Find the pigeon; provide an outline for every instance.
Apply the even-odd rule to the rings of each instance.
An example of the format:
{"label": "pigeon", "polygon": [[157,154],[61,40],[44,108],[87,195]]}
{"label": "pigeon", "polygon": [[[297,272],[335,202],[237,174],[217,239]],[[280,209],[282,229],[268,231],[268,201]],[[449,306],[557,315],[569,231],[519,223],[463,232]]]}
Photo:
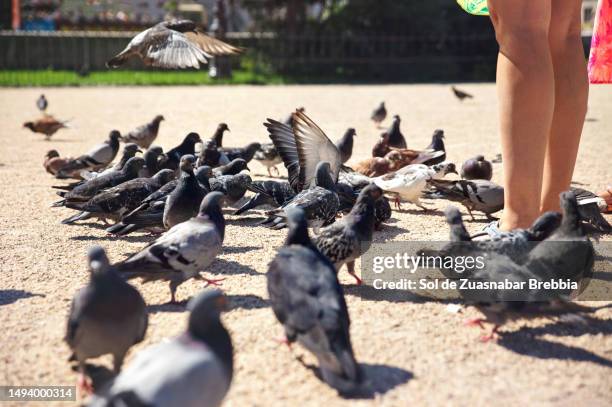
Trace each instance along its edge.
{"label": "pigeon", "polygon": [[401,209],[401,199],[412,203],[425,211],[429,210],[419,202],[430,180],[442,179],[447,173],[456,173],[455,166],[453,163],[444,163],[429,167],[422,168],[420,166],[409,172],[407,171],[401,172],[401,170],[372,179],[375,184],[387,193],[392,193],[395,197],[395,204],[397,209]]}
{"label": "pigeon", "polygon": [[55,177],[60,179],[69,178],[76,171],[88,170],[95,171],[104,168],[112,162],[116,156],[119,150],[119,140],[121,136],[117,129],[110,132],[108,140],[101,144],[95,146],[87,153],[77,158],[72,160],[59,170]]}
{"label": "pigeon", "polygon": [[473,221],[475,219],[471,211],[477,211],[482,212],[486,215],[487,219],[494,219],[490,214],[500,211],[504,205],[504,191],[503,187],[491,181],[483,180],[459,180],[455,181],[445,180],[431,180],[430,184],[435,190],[439,192],[444,199],[462,203],[468,211]]}
{"label": "pigeon", "polygon": [[400,124],[401,120],[399,115],[394,115],[392,124],[390,128],[388,129],[387,133],[389,138],[388,139],[389,146],[402,149],[406,149],[407,147],[406,141],[400,129]]}
{"label": "pigeon", "polygon": [[143,148],[148,149],[153,142],[157,137],[159,130],[160,122],[164,120],[164,117],[161,115],[157,115],[150,123],[140,126],[134,130],[122,136],[121,140],[127,143],[134,143]]}
{"label": "pigeon", "polygon": [[264,125],[268,130],[269,134],[287,169],[289,181],[293,188],[297,192],[309,187],[314,181],[317,165],[321,162],[326,162],[330,165],[331,175],[333,182],[337,181],[342,163],[341,154],[336,146],[314,122],[302,112],[297,110],[294,114],[293,128],[269,118]]}
{"label": "pigeon", "polygon": [[131,346],[143,340],[148,326],[148,319],[145,302],[139,292],[118,275],[116,269],[111,266],[103,247],[95,246],[88,251],[88,260],[90,272],[90,277],[88,285],[78,291],[73,298],[68,318],[65,340],[73,353],[73,358],[77,361],[80,374],[79,383],[82,388],[86,389],[91,387],[85,376],[86,360],[110,353],[113,357],[114,372],[119,374],[125,355]]}
{"label": "pigeon", "polygon": [[184,139],[181,144],[165,153],[165,160],[162,160],[161,164],[162,168],[167,168],[177,170],[180,162],[181,157],[188,154],[195,155],[195,144],[202,142],[200,137],[198,133],[190,132]]}
{"label": "pigeon", "polygon": [[46,111],[48,106],[48,102],[44,94],[41,94],[36,103],[38,109],[45,114]]}
{"label": "pigeon", "polygon": [[384,101],[372,112],[371,119],[377,126],[380,126],[380,123],[386,119],[387,113],[387,112]]}
{"label": "pigeon", "polygon": [[[391,168],[397,169],[407,165],[421,163],[429,165],[437,164],[444,161],[446,154],[442,143],[442,149],[432,149],[428,147],[424,150],[401,149],[390,147],[388,142],[389,138],[388,133],[384,133],[379,141],[377,142],[372,151],[372,158],[364,160],[357,165],[363,171],[368,172],[373,163],[379,163],[383,162],[374,158],[391,158],[390,154],[394,153],[395,162]],[[377,175],[385,174],[378,173]]]}
{"label": "pigeon", "polygon": [[149,195],[174,178],[174,171],[165,169],[159,171],[156,175],[150,178],[136,178],[120,184],[116,186],[102,191],[97,194],[87,202],[77,202],[67,201],[65,207],[82,211],[81,213],[70,217],[62,221],[63,224],[69,224],[95,216],[101,219],[111,219],[116,220],[138,207],[142,201]]}
{"label": "pigeon", "polygon": [[235,47],[224,42],[204,34],[196,28],[196,24],[189,20],[174,20],[161,22],[137,34],[130,42],[124,50],[106,62],[107,67],[116,68],[124,64],[131,56],[138,56],[146,66],[150,66],[168,69],[185,68],[192,68],[199,69],[201,63],[206,64],[209,57],[221,55],[231,55],[241,53],[242,49]]}
{"label": "pigeon", "polygon": [[225,197],[225,202],[231,206],[236,205],[244,196],[247,190],[247,187],[252,181],[251,177],[245,173],[241,173],[234,175],[222,175],[208,180],[212,191],[217,191],[222,193]]}
{"label": "pigeon", "polygon": [[[295,114],[291,113],[286,117],[286,119],[282,121],[282,123],[288,125],[289,127],[293,127],[294,119],[294,115]],[[303,107],[298,107],[296,110],[296,112],[304,113],[305,112],[305,108]]]}
{"label": "pigeon", "polygon": [[[345,213],[349,213],[357,201],[360,192],[372,182],[371,178],[343,169],[340,174],[339,180],[336,186],[336,188],[340,203],[339,211]],[[383,223],[390,219],[392,214],[391,207],[387,198],[383,196],[376,200],[374,206],[375,230],[382,230]]]}
{"label": "pigeon", "polygon": [[161,169],[160,165],[160,161],[163,157],[163,151],[162,147],[156,146],[150,146],[143,155],[145,162],[145,166],[138,175],[141,177],[151,177],[157,173]]}
{"label": "pigeon", "polygon": [[316,173],[315,182],[313,186],[300,192],[292,199],[279,208],[265,213],[269,217],[260,224],[275,229],[280,229],[286,226],[287,209],[298,207],[304,210],[309,226],[313,228],[314,232],[318,233],[320,227],[325,225],[330,224],[334,221],[340,205],[338,196],[336,192],[336,186],[330,173],[330,164],[327,162],[320,162],[316,168]]}
{"label": "pigeon", "polygon": [[224,195],[218,192],[211,192],[203,199],[197,216],[176,225],[140,251],[115,266],[128,279],[140,277],[146,282],[157,280],[164,280],[169,281],[171,296],[171,303],[176,303],[175,294],[177,287],[185,281],[191,278],[197,278],[205,281],[209,284],[217,284],[218,280],[206,279],[198,274],[211,264],[222,249],[225,230],[225,221],[219,204]]}
{"label": "pigeon", "polygon": [[578,210],[582,221],[589,225],[591,230],[595,233],[607,234],[612,233],[612,227],[601,214],[601,211],[607,207],[606,201],[592,192],[586,190],[581,188],[576,188],[572,187],[571,190],[575,193],[578,204]]}
{"label": "pigeon", "polygon": [[213,169],[212,168],[212,172],[213,176],[232,175],[236,175],[244,170],[250,170],[245,159],[241,158],[235,158],[230,162],[224,165],[219,166]]}
{"label": "pigeon", "polygon": [[336,147],[340,153],[341,159],[342,164],[346,163],[352,156],[353,146],[353,138],[356,134],[355,128],[349,128],[345,133],[341,139],[336,142]]}
{"label": "pigeon", "polygon": [[217,128],[211,140],[215,142],[217,148],[222,148],[223,134],[224,136],[225,131],[231,131],[226,123],[220,123]]}
{"label": "pigeon", "polygon": [[255,154],[260,148],[261,144],[257,142],[253,142],[244,147],[224,148],[220,148],[220,151],[225,154],[230,161],[238,158],[245,159],[246,163],[250,162],[253,158]]}
{"label": "pigeon", "polygon": [[361,279],[356,275],[354,261],[370,248],[375,224],[375,202],[383,196],[383,191],[373,183],[361,190],[357,200],[350,213],[339,221],[322,229],[319,235],[314,239],[314,243],[320,252],[334,264],[337,272],[346,263],[349,274],[355,278],[357,284],[362,284]]}
{"label": "pigeon", "polygon": [[62,191],[56,192],[65,199],[57,202],[51,206],[64,206],[68,202],[81,202],[89,200],[102,190],[116,186],[132,179],[137,178],[140,170],[144,165],[144,159],[140,157],[134,157],[129,159],[124,167],[120,170],[115,170],[93,178],[75,186],[71,191]]}
{"label": "pigeon", "polygon": [[[138,145],[134,143],[127,143],[124,147],[120,160],[113,166],[108,168],[101,172],[98,172],[83,170],[80,174],[83,180],[88,180],[96,177],[100,175],[107,174],[113,171],[120,171],[125,165],[130,158],[135,157],[136,153],[142,153],[142,150],[140,150]],[[80,184],[82,181],[76,184]]]}
{"label": "pigeon", "polygon": [[65,166],[67,162],[71,161],[71,158],[65,158],[60,156],[57,150],[52,149],[54,150],[50,150],[46,153],[43,165],[45,169],[49,174],[54,175],[58,172],[61,167]]}
{"label": "pigeon", "polygon": [[45,135],[45,140],[49,140],[58,130],[70,127],[66,124],[70,121],[60,121],[56,119],[50,115],[45,115],[45,116],[35,121],[30,121],[23,123],[23,127],[29,129],[35,133],[40,133]]}
{"label": "pigeon", "polygon": [[363,375],[360,367],[355,358],[350,339],[350,319],[342,288],[337,278],[335,269],[330,260],[320,253],[309,238],[305,213],[300,208],[291,208],[287,215],[289,230],[284,246],[280,248],[268,267],[266,278],[271,307],[278,321],[283,325],[287,344],[298,342],[317,358],[322,378],[326,383],[343,395],[350,395],[358,391],[363,381]]}
{"label": "pigeon", "polygon": [[402,157],[400,153],[396,151],[392,151],[383,157],[373,157],[361,161],[354,166],[354,170],[358,173],[368,177],[374,177],[386,174],[402,167]]}
{"label": "pigeon", "polygon": [[372,149],[372,157],[383,157],[388,153],[390,152],[389,141],[389,135],[387,132],[383,132],[385,133],[382,133],[378,141],[377,141]]}
{"label": "pigeon", "polygon": [[252,197],[233,214],[239,215],[251,209],[264,205],[272,206],[273,208],[277,208],[283,205],[288,201],[292,199],[296,194],[288,182],[268,181],[255,181],[246,186],[248,190],[256,194]]}
{"label": "pigeon", "polygon": [[198,154],[198,158],[196,163],[196,167],[207,165],[213,168],[223,165],[227,165],[230,161],[227,157],[227,155],[219,150],[216,143],[212,140],[207,140],[202,143],[201,149]]}
{"label": "pigeon", "polygon": [[444,154],[437,157],[428,161],[428,165],[438,164],[446,160],[446,154],[444,142],[444,131],[440,129],[436,129],[432,136],[431,142],[425,149],[425,151],[431,151],[436,152],[440,151],[444,153]]}
{"label": "pigeon", "polygon": [[466,160],[463,164],[461,168],[461,178],[469,180],[476,179],[491,180],[492,176],[492,163],[486,160],[483,155],[478,155],[473,158]]}
{"label": "pigeon", "polygon": [[209,191],[202,188],[195,176],[193,169],[195,162],[195,156],[187,155],[181,158],[180,166],[181,176],[175,189],[169,195],[166,202],[163,214],[163,223],[165,228],[168,229],[195,216],[198,212],[199,206],[203,198]]}
{"label": "pigeon", "polygon": [[260,147],[255,153],[253,159],[259,162],[266,167],[269,176],[272,176],[271,168],[275,171],[276,176],[280,176],[279,170],[275,167],[279,164],[283,162],[275,147],[273,143],[263,143]]}
{"label": "pigeon", "polygon": [[190,311],[187,328],[185,332],[179,336],[149,347],[138,353],[133,360],[110,384],[91,400],[89,407],[127,406],[186,407],[219,407],[229,389],[233,375],[233,347],[230,335],[221,321],[220,313],[227,310],[227,300],[219,290],[206,290],[191,300],[187,307]]}
{"label": "pigeon", "polygon": [[451,89],[455,96],[456,97],[462,102],[464,99],[469,98],[467,99],[472,99],[473,97],[472,95],[468,93],[458,89],[454,86],[451,86]]}

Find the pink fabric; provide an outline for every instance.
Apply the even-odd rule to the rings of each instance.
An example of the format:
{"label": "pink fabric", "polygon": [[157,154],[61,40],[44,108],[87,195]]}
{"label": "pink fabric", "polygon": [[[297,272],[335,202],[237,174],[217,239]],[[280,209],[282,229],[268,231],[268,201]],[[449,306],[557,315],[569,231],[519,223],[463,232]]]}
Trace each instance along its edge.
{"label": "pink fabric", "polygon": [[588,65],[589,83],[612,83],[612,0],[599,0],[595,18]]}

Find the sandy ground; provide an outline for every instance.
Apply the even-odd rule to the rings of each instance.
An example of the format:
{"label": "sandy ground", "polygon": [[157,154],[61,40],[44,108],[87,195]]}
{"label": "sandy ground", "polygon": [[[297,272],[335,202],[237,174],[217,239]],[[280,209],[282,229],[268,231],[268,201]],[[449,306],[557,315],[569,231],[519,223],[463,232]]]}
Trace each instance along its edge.
{"label": "sandy ground", "polygon": [[[57,197],[50,186],[57,183],[41,166],[43,154],[54,147],[63,155],[78,155],[106,137],[110,129],[130,130],[162,112],[165,117],[157,143],[167,149],[177,144],[188,131],[196,130],[208,138],[221,120],[227,122],[232,131],[226,135],[225,145],[241,145],[254,140],[268,140],[261,122],[267,117],[282,118],[293,108],[301,105],[332,139],[338,138],[349,125],[358,132],[353,160],[366,157],[379,133],[368,119],[374,105],[385,99],[391,113],[399,113],[410,147],[425,148],[435,127],[445,129],[448,158],[458,163],[480,152],[491,159],[500,149],[496,134],[495,87],[490,84],[463,86],[477,97],[460,104],[445,85],[395,86],[327,86],[45,89],[51,112],[60,118],[73,118],[73,128],[59,133],[49,142],[21,128],[21,123],[38,115],[34,102],[41,89],[0,89],[0,182],[3,203],[0,218],[0,385],[73,385],[77,378],[66,361],[70,353],[62,340],[72,293],[87,282],[85,256],[88,246],[102,244],[115,262],[140,249],[152,238],[141,233],[119,239],[108,236],[98,224],[67,226],[58,224],[70,211],[48,207]],[[267,303],[266,268],[286,233],[253,226],[262,216],[255,212],[241,220],[229,215],[224,252],[209,270],[211,275],[227,278],[222,286],[235,307],[223,318],[234,340],[236,369],[232,386],[225,403],[229,406],[320,405],[514,405],[522,402],[534,405],[610,405],[612,398],[612,310],[600,309],[588,325],[576,325],[540,319],[508,324],[497,343],[480,344],[478,329],[462,326],[464,318],[478,315],[472,308],[459,315],[448,312],[445,304],[397,296],[383,300],[372,300],[372,290],[356,288],[347,272],[340,272],[352,320],[351,331],[355,352],[378,393],[372,400],[344,400],[294,359],[306,352],[297,345],[292,354],[272,340],[282,332]],[[607,87],[593,87],[575,179],[595,191],[612,181],[608,158],[612,156],[612,93]],[[169,299],[167,283],[136,284],[150,306],[150,325],[144,342],[133,348],[127,360],[144,347],[181,332],[187,319],[183,308],[160,305]],[[440,211],[425,215],[409,204],[404,211],[394,212],[390,226],[375,235],[375,242],[445,239],[448,231]],[[187,299],[202,289],[202,282],[189,281],[178,289],[178,299]],[[252,164],[254,174],[264,174],[263,166]],[[494,165],[495,180],[501,180],[501,167]],[[473,231],[483,227],[479,222],[468,224]],[[444,201],[431,206],[443,210]]]}

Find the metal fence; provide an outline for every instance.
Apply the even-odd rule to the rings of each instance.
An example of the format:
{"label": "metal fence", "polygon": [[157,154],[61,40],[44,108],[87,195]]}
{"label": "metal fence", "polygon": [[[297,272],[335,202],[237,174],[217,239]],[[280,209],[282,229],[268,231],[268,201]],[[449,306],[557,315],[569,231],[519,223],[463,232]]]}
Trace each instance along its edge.
{"label": "metal fence", "polygon": [[[441,34],[410,36],[311,35],[287,36],[264,33],[229,33],[226,38],[230,43],[246,47],[248,51],[245,58],[249,58],[252,65],[264,66],[282,74],[309,76],[356,76],[374,79],[386,79],[463,80],[492,79],[497,49],[493,35],[447,35]],[[135,32],[26,32],[0,31],[0,70],[29,70],[50,69],[86,72],[106,69],[105,61],[124,48]],[[142,68],[142,63],[135,59],[127,66],[135,69]],[[235,58],[234,63],[239,64],[240,60]]]}

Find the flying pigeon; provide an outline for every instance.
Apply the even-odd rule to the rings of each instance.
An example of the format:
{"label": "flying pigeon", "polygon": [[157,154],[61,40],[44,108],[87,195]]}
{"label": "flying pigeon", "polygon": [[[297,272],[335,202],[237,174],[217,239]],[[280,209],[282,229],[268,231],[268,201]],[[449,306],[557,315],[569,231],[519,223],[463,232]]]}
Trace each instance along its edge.
{"label": "flying pigeon", "polygon": [[349,274],[355,278],[358,284],[362,283],[361,279],[356,275],[354,261],[370,248],[375,224],[375,202],[382,197],[384,191],[374,184],[370,184],[361,191],[357,200],[350,213],[339,221],[322,229],[319,235],[315,238],[314,243],[322,254],[328,258],[334,265],[337,271],[346,263]]}
{"label": "flying pigeon", "polygon": [[491,180],[492,176],[492,163],[486,160],[483,155],[478,155],[473,158],[466,160],[463,164],[461,168],[461,178],[469,180],[476,179]]}
{"label": "flying pigeon", "polygon": [[260,145],[260,149],[255,152],[253,159],[259,162],[266,167],[269,176],[273,176],[272,175],[271,169],[274,169],[276,176],[279,176],[280,174],[276,166],[283,162],[275,147],[273,143],[265,143]]}
{"label": "flying pigeon", "polygon": [[114,372],[119,374],[125,355],[131,346],[142,341],[145,335],[148,323],[148,319],[145,302],[139,292],[120,277],[115,269],[110,265],[104,249],[98,246],[93,246],[88,253],[88,258],[90,273],[90,277],[88,285],[78,291],[73,298],[69,314],[65,339],[73,353],[73,358],[77,361],[80,374],[79,383],[81,388],[86,389],[91,387],[85,376],[85,364],[87,359],[98,357],[105,354],[113,355]]}
{"label": "flying pigeon", "polygon": [[340,153],[341,159],[342,164],[346,163],[352,156],[353,148],[353,139],[356,135],[356,132],[354,128],[349,128],[345,133],[341,139],[336,142],[336,147]]}
{"label": "flying pigeon", "polygon": [[477,211],[482,212],[486,215],[487,219],[493,219],[491,214],[503,209],[504,203],[504,191],[503,187],[491,181],[483,180],[459,180],[455,181],[445,180],[431,180],[430,184],[436,191],[440,192],[443,198],[463,204],[474,221],[474,217],[471,211]]}
{"label": "flying pigeon", "polygon": [[134,143],[143,148],[148,149],[153,142],[157,137],[159,130],[160,122],[164,120],[164,117],[161,115],[157,115],[150,123],[140,126],[134,130],[122,136],[121,140],[127,143]]}
{"label": "flying pigeon", "polygon": [[115,158],[119,150],[119,140],[121,135],[118,131],[114,130],[110,132],[108,140],[94,147],[87,153],[77,158],[72,160],[59,170],[55,177],[61,179],[66,178],[70,178],[73,173],[77,171],[87,170],[96,171],[109,165]]}
{"label": "flying pigeon", "polygon": [[380,126],[380,123],[385,120],[386,116],[387,116],[387,112],[384,101],[372,112],[371,119],[377,126]]}
{"label": "flying pigeon", "polygon": [[59,130],[63,128],[67,128],[70,127],[66,124],[70,121],[60,121],[56,119],[50,115],[45,115],[45,116],[35,121],[29,121],[24,123],[22,127],[30,129],[33,133],[40,133],[45,135],[45,139],[47,140]]}
{"label": "flying pigeon", "polygon": [[287,211],[291,208],[298,207],[304,210],[309,226],[313,228],[314,232],[318,233],[320,227],[325,225],[330,224],[334,221],[340,205],[338,196],[336,192],[336,186],[330,173],[330,166],[328,162],[320,162],[316,168],[316,173],[315,182],[313,186],[300,192],[293,198],[278,209],[266,212],[268,218],[260,224],[275,229],[280,229],[286,226]]}
{"label": "flying pigeon", "polygon": [[[282,119],[282,123],[287,125],[292,128],[293,127],[294,119],[294,114],[292,111],[283,121]],[[296,112],[304,113],[305,112],[305,108],[303,107],[298,107],[296,110]]]}
{"label": "flying pigeon", "polygon": [[456,97],[462,102],[465,98],[472,99],[473,97],[474,96],[464,91],[457,89],[455,86],[451,86],[451,89],[455,96]]}
{"label": "flying pigeon", "polygon": [[208,190],[203,189],[198,182],[193,170],[193,166],[195,163],[195,156],[187,155],[181,158],[180,166],[181,176],[175,189],[169,195],[166,202],[163,214],[163,223],[165,228],[168,229],[195,216],[198,212],[199,206]]}
{"label": "flying pigeon", "polygon": [[231,55],[241,53],[242,49],[235,47],[217,39],[206,35],[197,29],[195,22],[188,20],[174,20],[161,22],[141,32],[133,38],[124,50],[105,63],[110,68],[116,68],[122,65],[132,56],[138,56],[148,66],[158,67],[167,69],[186,68],[192,68],[199,69],[201,63],[207,63],[207,58],[222,55]]}
{"label": "flying pigeon", "polygon": [[171,304],[176,302],[175,293],[178,286],[190,278],[202,279],[209,284],[217,284],[216,280],[206,279],[199,274],[213,262],[217,255],[221,252],[225,233],[225,222],[220,205],[224,195],[218,192],[211,192],[203,199],[197,216],[176,225],[140,251],[116,265],[119,271],[129,279],[139,277],[145,282],[160,280],[169,281],[171,296]]}
{"label": "flying pigeon", "polygon": [[444,163],[424,168],[417,167],[410,171],[401,171],[403,168],[396,172],[373,178],[373,182],[379,187],[386,192],[394,195],[396,208],[400,209],[402,199],[411,203],[426,211],[429,209],[421,204],[420,199],[430,181],[442,178],[449,173],[456,173],[455,166],[453,163]]}
{"label": "flying pigeon", "polygon": [[277,319],[283,326],[288,345],[296,341],[317,357],[322,378],[328,384],[342,394],[352,394],[358,390],[362,382],[362,374],[361,369],[355,358],[350,339],[350,320],[342,288],[339,284],[333,264],[317,250],[308,236],[306,215],[300,208],[291,208],[287,215],[289,230],[285,245],[281,247],[267,269],[267,286],[272,309]]}
{"label": "flying pigeon", "polygon": [[191,300],[187,306],[190,312],[186,331],[179,336],[149,347],[138,353],[130,364],[104,389],[87,405],[91,407],[116,406],[197,407],[219,407],[230,387],[233,375],[233,347],[230,335],[221,321],[220,314],[227,309],[226,299],[219,290],[206,290]]}

